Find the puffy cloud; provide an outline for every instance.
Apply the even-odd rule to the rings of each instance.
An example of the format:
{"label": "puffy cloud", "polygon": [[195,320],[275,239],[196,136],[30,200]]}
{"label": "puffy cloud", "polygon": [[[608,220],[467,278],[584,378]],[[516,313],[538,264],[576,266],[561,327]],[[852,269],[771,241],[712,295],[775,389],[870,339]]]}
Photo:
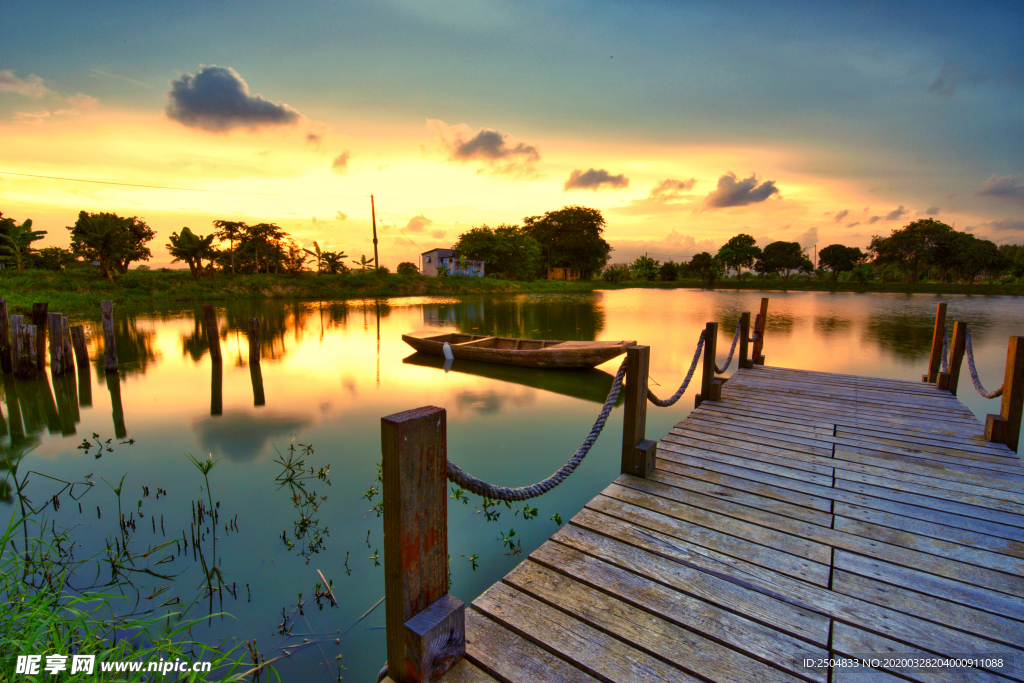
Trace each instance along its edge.
{"label": "puffy cloud", "polygon": [[716,253],[719,245],[712,239],[696,240],[693,236],[680,234],[676,229],[672,229],[664,238],[656,240],[628,240],[610,241],[613,248],[612,261],[617,263],[633,261],[646,253],[661,261],[673,260],[677,262],[688,261],[695,254],[706,251],[712,253]]}
{"label": "puffy cloud", "polygon": [[341,154],[334,158],[332,162],[332,168],[335,172],[344,173],[348,171],[348,162],[350,158],[350,154],[348,150],[344,150]]}
{"label": "puffy cloud", "polygon": [[424,232],[428,226],[434,225],[434,221],[428,218],[424,215],[420,214],[410,219],[405,227],[405,229],[411,232],[418,233]]}
{"label": "puffy cloud", "polygon": [[694,177],[684,181],[681,180],[669,179],[664,180],[651,190],[648,199],[664,202],[668,202],[682,198],[682,193],[691,190],[697,181]]}
{"label": "puffy cloud", "polygon": [[855,226],[860,225],[860,223],[858,220],[857,222],[853,222],[846,225],[847,228],[851,228]]}
{"label": "puffy cloud", "polygon": [[449,160],[462,162],[473,161],[483,162],[486,168],[494,173],[522,176],[532,176],[537,175],[534,166],[540,158],[540,152],[536,146],[520,142],[513,147],[506,142],[509,135],[494,129],[482,128],[475,132],[465,124],[450,126],[439,120],[428,120],[427,125],[434,130],[444,148],[450,155]]}
{"label": "puffy cloud", "polygon": [[812,227],[791,241],[799,243],[802,249],[807,250],[812,248],[818,241],[818,231],[817,227]]}
{"label": "puffy cloud", "polygon": [[31,97],[40,98],[51,91],[44,85],[44,80],[35,75],[30,75],[24,79],[18,79],[12,70],[0,70],[0,92],[12,92]]}
{"label": "puffy cloud", "polygon": [[293,124],[300,119],[300,114],[287,105],[270,102],[259,95],[250,95],[248,85],[234,69],[215,66],[201,66],[196,74],[186,74],[171,83],[171,90],[167,92],[169,102],[165,110],[166,116],[187,126],[214,132],[225,132],[235,128],[248,128],[252,130],[265,126]]}
{"label": "puffy cloud", "polygon": [[41,124],[43,120],[51,116],[50,112],[46,110],[40,110],[42,111],[28,112],[16,112],[14,115],[13,120],[18,123],[23,123],[33,125],[37,125]]}
{"label": "puffy cloud", "polygon": [[343,222],[348,219],[349,216],[338,210],[334,219],[340,221],[338,222]]}
{"label": "puffy cloud", "polygon": [[868,224],[873,224],[881,220],[881,216],[873,216],[868,219]]}
{"label": "puffy cloud", "polygon": [[849,210],[844,209],[836,214],[834,218],[834,222],[838,223],[849,214]]}
{"label": "puffy cloud", "polygon": [[937,216],[940,212],[940,207],[934,206],[926,209],[925,213],[930,216]]}
{"label": "puffy cloud", "polygon": [[1016,231],[1024,235],[1024,220],[1008,219],[1003,219],[986,223],[978,227],[987,227],[993,230],[1000,231]]}
{"label": "puffy cloud", "polygon": [[570,177],[564,182],[563,191],[574,189],[591,189],[596,191],[602,186],[607,186],[613,188],[628,188],[629,180],[622,173],[613,177],[607,170],[591,168],[584,172],[578,169],[571,172]]}
{"label": "puffy cloud", "polygon": [[758,185],[756,175],[752,174],[749,178],[739,181],[733,172],[729,172],[718,179],[717,189],[708,194],[704,201],[706,208],[721,208],[747,205],[764,201],[774,194],[780,193],[773,180]]}
{"label": "puffy cloud", "polygon": [[433,238],[439,240],[445,236],[446,232],[444,229],[432,229],[429,234]]}
{"label": "puffy cloud", "polygon": [[979,195],[996,197],[1005,199],[1012,202],[1024,204],[1024,176],[1020,175],[1015,175],[999,176],[993,175],[982,184],[978,192]]}
{"label": "puffy cloud", "polygon": [[909,212],[905,209],[903,205],[900,205],[898,208],[886,214],[885,219],[888,221],[897,220],[901,217]]}

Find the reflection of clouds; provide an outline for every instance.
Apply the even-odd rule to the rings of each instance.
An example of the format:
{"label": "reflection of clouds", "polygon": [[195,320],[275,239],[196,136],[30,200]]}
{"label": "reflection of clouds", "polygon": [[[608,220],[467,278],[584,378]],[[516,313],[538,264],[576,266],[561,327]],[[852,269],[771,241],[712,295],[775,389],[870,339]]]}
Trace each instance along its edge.
{"label": "reflection of clouds", "polygon": [[530,391],[518,392],[514,394],[495,391],[477,392],[463,391],[455,394],[456,410],[460,414],[465,410],[471,410],[483,415],[493,415],[499,413],[508,405],[515,407],[522,407],[534,403],[536,398],[536,391]]}
{"label": "reflection of clouds", "polygon": [[245,413],[201,419],[194,424],[193,428],[205,451],[219,455],[223,455],[236,462],[246,462],[256,460],[264,450],[273,437],[287,436],[292,432],[309,424],[312,420],[300,415],[286,415],[261,412],[259,414]]}

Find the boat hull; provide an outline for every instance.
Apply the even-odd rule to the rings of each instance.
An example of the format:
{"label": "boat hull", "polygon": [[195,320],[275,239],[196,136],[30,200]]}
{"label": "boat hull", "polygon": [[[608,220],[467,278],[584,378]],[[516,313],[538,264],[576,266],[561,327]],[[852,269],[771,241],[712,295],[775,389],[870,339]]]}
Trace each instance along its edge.
{"label": "boat hull", "polygon": [[403,334],[402,339],[417,351],[442,356],[445,341],[449,343],[454,358],[468,360],[524,367],[545,368],[586,368],[596,366],[623,354],[635,341],[622,341],[574,342],[547,340],[534,340],[449,333]]}

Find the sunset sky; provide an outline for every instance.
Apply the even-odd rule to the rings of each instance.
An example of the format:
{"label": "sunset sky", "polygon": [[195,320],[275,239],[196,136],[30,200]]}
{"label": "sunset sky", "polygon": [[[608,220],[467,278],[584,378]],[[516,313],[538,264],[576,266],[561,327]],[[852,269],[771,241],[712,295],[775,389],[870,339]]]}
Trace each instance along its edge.
{"label": "sunset sky", "polygon": [[372,256],[369,194],[375,195],[382,264],[392,267],[434,247],[448,247],[472,225],[511,223],[571,204],[599,208],[605,217],[613,262],[626,262],[645,252],[663,261],[717,248],[735,233],[747,232],[764,244],[779,239],[799,242],[811,252],[833,243],[865,247],[871,238],[928,215],[1001,244],[1024,242],[1024,16],[1020,3],[848,2],[843,10],[824,3],[720,3],[494,0],[392,0],[285,3],[186,1],[159,3],[21,2],[5,7],[0,50],[0,212],[49,232],[40,246],[65,246],[79,210],[141,216],[157,231],[151,267],[168,266],[167,237],[184,226],[206,235],[215,219],[278,223],[301,243]]}

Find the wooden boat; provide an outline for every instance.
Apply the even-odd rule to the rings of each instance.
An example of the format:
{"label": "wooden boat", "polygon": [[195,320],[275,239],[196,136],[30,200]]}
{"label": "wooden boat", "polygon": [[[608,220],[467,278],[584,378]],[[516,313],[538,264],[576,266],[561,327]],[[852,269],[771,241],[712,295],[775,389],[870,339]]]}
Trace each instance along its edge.
{"label": "wooden boat", "polygon": [[403,340],[418,351],[435,355],[443,356],[443,347],[446,342],[450,345],[454,358],[516,366],[542,368],[575,368],[594,367],[624,353],[636,341],[573,341],[537,340],[454,333],[439,333],[429,331],[402,335]]}

